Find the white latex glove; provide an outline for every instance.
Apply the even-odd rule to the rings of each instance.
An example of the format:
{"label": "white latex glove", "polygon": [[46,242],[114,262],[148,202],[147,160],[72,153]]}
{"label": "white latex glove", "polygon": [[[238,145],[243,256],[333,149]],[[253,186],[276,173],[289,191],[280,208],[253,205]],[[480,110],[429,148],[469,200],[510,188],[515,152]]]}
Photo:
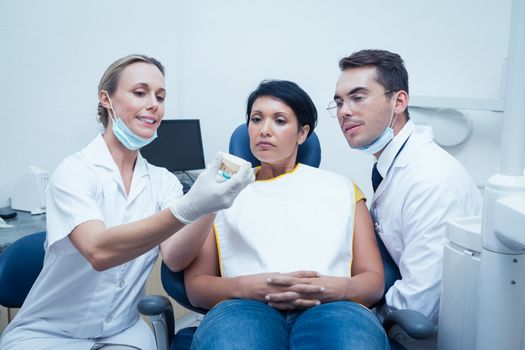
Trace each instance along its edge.
{"label": "white latex glove", "polygon": [[219,152],[212,163],[202,172],[186,195],[177,199],[170,207],[172,214],[184,224],[188,224],[203,215],[225,209],[230,207],[237,196],[244,188],[255,180],[255,176],[250,163],[248,162],[243,163],[239,169],[229,180],[222,182],[217,182],[216,175],[221,164],[222,157],[222,153]]}

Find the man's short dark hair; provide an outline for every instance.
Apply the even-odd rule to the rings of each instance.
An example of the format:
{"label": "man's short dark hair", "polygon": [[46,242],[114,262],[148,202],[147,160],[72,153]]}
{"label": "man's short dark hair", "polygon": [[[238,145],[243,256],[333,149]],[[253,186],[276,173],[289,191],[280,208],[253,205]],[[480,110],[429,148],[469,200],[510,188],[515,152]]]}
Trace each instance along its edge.
{"label": "man's short dark hair", "polygon": [[[349,69],[367,66],[374,67],[376,68],[377,74],[376,80],[384,89],[392,92],[387,93],[387,96],[391,96],[395,91],[404,90],[407,94],[409,93],[408,78],[408,73],[405,67],[403,59],[398,54],[383,50],[367,49],[352,53],[350,56],[342,58],[339,62],[339,66],[342,72]],[[405,112],[407,119],[409,118],[408,108]]]}
{"label": "man's short dark hair", "polygon": [[374,50],[368,49],[355,52],[339,61],[339,66],[342,71],[347,69],[365,66],[372,66],[377,68],[377,82],[387,90],[395,90],[393,91],[403,90],[409,93],[408,80],[408,74],[402,59],[398,54],[383,50]]}

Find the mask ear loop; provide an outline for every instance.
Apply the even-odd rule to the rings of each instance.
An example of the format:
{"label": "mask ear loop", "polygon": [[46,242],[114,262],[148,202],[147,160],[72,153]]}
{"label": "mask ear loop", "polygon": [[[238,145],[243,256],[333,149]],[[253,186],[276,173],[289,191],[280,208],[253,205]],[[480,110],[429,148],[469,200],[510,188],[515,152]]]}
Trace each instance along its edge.
{"label": "mask ear loop", "polygon": [[392,128],[393,130],[393,126],[398,115],[394,113],[396,105],[396,100],[395,96],[396,96],[394,93],[394,104],[391,115],[389,126],[389,128]]}
{"label": "mask ear loop", "polygon": [[111,99],[110,100],[109,94],[106,89],[104,91],[108,99],[110,105],[111,111],[108,110],[110,116],[115,123],[117,119],[117,118],[114,112],[114,110]]}

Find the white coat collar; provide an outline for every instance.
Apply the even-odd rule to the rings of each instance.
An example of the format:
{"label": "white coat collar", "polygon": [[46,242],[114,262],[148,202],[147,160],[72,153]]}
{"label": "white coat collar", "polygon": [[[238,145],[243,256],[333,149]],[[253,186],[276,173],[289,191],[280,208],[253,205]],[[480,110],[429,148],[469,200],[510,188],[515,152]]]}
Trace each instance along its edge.
{"label": "white coat collar", "polygon": [[[108,147],[100,133],[86,147],[83,151],[86,160],[96,166],[104,167],[105,168],[113,173],[112,178],[125,194],[125,191],[120,172],[117,165],[112,157]],[[134,170],[131,188],[129,194],[128,199],[131,203],[145,187],[145,183],[141,178],[149,176],[149,173],[146,160],[138,152],[137,158]]]}
{"label": "white coat collar", "polygon": [[377,163],[377,167],[379,172],[383,178],[385,178],[397,155],[400,149],[405,143],[415,129],[415,125],[410,119],[407,122],[399,132],[393,139],[385,148],[378,159]]}
{"label": "white coat collar", "polygon": [[[410,119],[383,151],[378,160],[378,170],[383,178],[383,180],[372,197],[372,203],[384,192],[391,180],[391,168],[401,168],[406,166],[411,160],[414,148],[409,145],[415,143],[422,145],[433,140],[432,128],[425,126],[416,126]],[[407,144],[403,150],[398,154],[399,150],[405,143],[406,141]]]}
{"label": "white coat collar", "polygon": [[110,170],[118,170],[117,166],[113,159],[105,142],[101,134],[99,134],[84,148],[83,152],[85,157],[88,162],[94,165],[104,167]]}
{"label": "white coat collar", "polygon": [[[113,171],[117,171],[119,173],[117,165],[112,157],[108,147],[103,138],[102,134],[99,134],[89,143],[84,150],[84,154],[87,160],[94,165],[101,166]],[[139,152],[137,158],[134,171],[134,176],[138,176],[141,177],[149,175],[148,169],[146,165],[146,162]]]}

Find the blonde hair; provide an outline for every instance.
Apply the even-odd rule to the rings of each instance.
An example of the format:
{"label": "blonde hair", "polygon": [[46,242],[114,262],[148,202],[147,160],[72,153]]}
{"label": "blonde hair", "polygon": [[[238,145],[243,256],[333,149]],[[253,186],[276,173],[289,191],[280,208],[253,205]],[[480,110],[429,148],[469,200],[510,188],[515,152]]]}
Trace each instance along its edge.
{"label": "blonde hair", "polygon": [[[121,73],[125,68],[134,63],[139,62],[143,62],[155,65],[161,72],[164,77],[164,66],[159,61],[154,58],[138,54],[133,54],[121,58],[112,63],[106,70],[100,80],[98,87],[98,92],[105,90],[111,97],[117,89]],[[107,128],[109,115],[107,110],[99,101],[98,108],[98,121],[103,124],[104,128]]]}

